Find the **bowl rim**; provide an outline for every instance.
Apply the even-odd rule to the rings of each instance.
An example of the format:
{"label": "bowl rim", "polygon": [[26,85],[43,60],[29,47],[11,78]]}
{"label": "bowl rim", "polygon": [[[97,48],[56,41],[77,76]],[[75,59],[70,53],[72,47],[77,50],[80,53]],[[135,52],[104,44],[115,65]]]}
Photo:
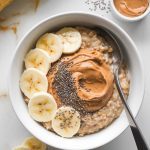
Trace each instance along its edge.
{"label": "bowl rim", "polygon": [[147,1],[149,1],[149,5],[145,12],[141,15],[139,16],[133,17],[129,17],[122,14],[116,9],[114,2],[114,0],[110,0],[111,6],[111,7],[113,10],[116,16],[126,21],[132,22],[141,20],[142,19],[146,17],[150,12],[150,0]]}
{"label": "bowl rim", "polygon": [[[136,46],[133,41],[127,33],[118,25],[112,21],[102,16],[99,16],[99,15],[87,12],[79,11],[66,11],[68,12],[59,13],[55,15],[53,15],[44,19],[35,25],[22,37],[20,41],[17,45],[12,57],[10,68],[9,70],[9,74],[11,73],[11,69],[13,66],[13,62],[20,46],[21,44],[26,38],[30,32],[31,32],[36,28],[45,22],[46,22],[49,20],[54,19],[54,18],[63,16],[68,15],[87,15],[91,17],[95,17],[100,18],[104,20],[110,24],[115,27],[121,32],[123,33],[123,35],[127,37],[127,38],[130,42],[134,48],[135,52],[136,52],[140,67],[142,72],[141,73],[142,86],[141,99],[139,106],[136,113],[135,112],[134,117],[136,117],[141,107],[143,100],[145,88],[144,74],[144,70],[142,60],[139,52]],[[8,87],[9,95],[11,102],[11,103],[16,114],[19,120],[28,131],[33,135],[39,139],[43,142],[45,143],[45,142],[43,139],[39,137],[36,133],[32,132],[31,128],[27,125],[18,113],[16,109],[15,108],[15,104],[12,99],[11,84],[11,77],[9,77],[8,80]],[[104,145],[110,142],[115,139],[115,138],[119,136],[126,130],[129,125],[128,123],[127,123],[120,133],[118,133],[110,138],[110,139],[102,143],[101,146],[98,142],[97,144],[93,146],[94,145],[89,146],[85,148],[81,148],[81,150],[87,149],[91,149],[99,147]],[[70,150],[71,149],[65,146],[66,145],[57,146],[52,143],[50,144],[51,143],[46,142],[48,145],[62,149]]]}

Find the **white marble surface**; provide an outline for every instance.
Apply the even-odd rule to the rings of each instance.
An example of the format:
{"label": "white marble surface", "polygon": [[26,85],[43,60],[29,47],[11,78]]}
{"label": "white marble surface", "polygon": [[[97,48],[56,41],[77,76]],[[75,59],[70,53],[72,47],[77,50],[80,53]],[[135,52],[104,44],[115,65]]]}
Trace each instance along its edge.
{"label": "white marble surface", "polygon": [[[33,0],[15,0],[15,2],[1,13],[0,12],[0,16],[8,18],[5,22],[0,22],[0,25],[9,25],[20,22],[17,26],[17,34],[15,35],[12,30],[5,31],[0,31],[0,150],[11,150],[14,146],[18,145],[22,142],[24,138],[30,135],[30,134],[23,126],[19,121],[16,116],[10,102],[7,89],[7,77],[12,74],[8,74],[9,69],[12,55],[18,42],[27,31],[34,25],[43,19],[54,14],[55,14],[67,11],[82,11],[91,12],[89,7],[93,9],[92,3],[90,6],[84,3],[87,0],[41,0],[40,5],[35,12],[35,5]],[[142,130],[150,147],[150,133],[149,129],[150,125],[150,116],[149,118],[150,110],[150,71],[149,67],[150,63],[150,15],[142,21],[136,23],[132,23],[122,22],[115,19],[109,12],[108,14],[104,11],[98,9],[92,12],[97,14],[102,15],[112,20],[118,24],[127,31],[137,45],[138,49],[139,50],[144,63],[145,73],[145,94],[143,103],[137,118],[137,120]],[[97,149],[98,150],[136,150],[135,144],[129,129],[128,129],[117,138],[108,144],[102,147]],[[21,14],[15,15],[11,15],[18,12]],[[48,149],[53,149],[52,147]]]}

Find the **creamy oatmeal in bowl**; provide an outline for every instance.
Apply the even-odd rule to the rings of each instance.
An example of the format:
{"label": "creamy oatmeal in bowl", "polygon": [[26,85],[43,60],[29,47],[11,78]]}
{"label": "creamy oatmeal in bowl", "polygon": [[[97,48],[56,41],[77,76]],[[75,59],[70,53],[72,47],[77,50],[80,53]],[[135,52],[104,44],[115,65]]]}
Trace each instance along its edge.
{"label": "creamy oatmeal in bowl", "polygon": [[[114,49],[110,44],[108,39],[99,34],[93,29],[86,27],[79,26],[77,27],[64,27],[58,31],[44,34],[38,40],[36,44],[36,48],[29,51],[25,57],[25,70],[22,75],[20,81],[20,87],[24,95],[26,104],[27,102],[29,113],[32,118],[40,123],[48,130],[54,132],[59,135],[67,138],[75,136],[82,136],[97,132],[111,124],[121,113],[123,106],[120,100],[114,81],[112,61],[112,57]],[[127,97],[129,92],[130,81],[128,77],[128,68],[124,65],[120,73],[120,77],[122,88]]]}
{"label": "creamy oatmeal in bowl", "polygon": [[[93,28],[103,26],[115,33],[118,39],[121,39],[122,50],[124,51],[125,62],[122,67],[119,77],[120,77],[121,85],[130,105],[134,115],[136,115],[140,105],[140,101],[137,102],[137,95],[142,101],[143,89],[143,79],[141,63],[138,53],[137,53],[135,45],[125,32],[116,25],[111,22],[104,19],[104,18],[89,14],[79,13],[72,13],[68,14],[65,14],[48,19],[32,29],[20,43],[18,47],[12,63],[11,73],[10,94],[13,106],[20,120],[31,133],[44,142],[55,147],[65,149],[88,149],[97,147],[103,145],[118,136],[127,126],[124,112],[122,114],[123,106],[120,100],[114,81],[112,62],[113,48],[107,38]],[[91,21],[84,19],[89,16],[92,20],[92,25]],[[64,20],[68,20],[71,22],[66,24]],[[135,76],[139,69],[139,76]],[[82,143],[79,148],[78,142]],[[75,22],[76,18],[81,18]],[[60,26],[56,26],[56,24],[60,24]],[[134,60],[130,58],[134,56]],[[133,91],[137,91],[136,95]],[[97,24],[97,18],[99,21]],[[16,82],[18,84],[12,84]]]}

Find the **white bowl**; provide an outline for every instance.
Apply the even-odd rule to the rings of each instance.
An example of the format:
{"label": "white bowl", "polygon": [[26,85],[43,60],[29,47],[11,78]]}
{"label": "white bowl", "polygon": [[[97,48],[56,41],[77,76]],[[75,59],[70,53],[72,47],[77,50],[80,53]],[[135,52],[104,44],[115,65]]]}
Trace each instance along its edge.
{"label": "white bowl", "polygon": [[31,29],[23,38],[18,45],[14,54],[9,75],[9,92],[12,104],[15,111],[18,117],[22,123],[27,129],[29,131],[36,137],[47,144],[55,147],[67,150],[67,149],[84,150],[95,148],[103,145],[109,142],[114,139],[122,133],[128,126],[128,123],[124,111],[119,118],[114,121],[111,125],[101,131],[94,134],[89,135],[82,137],[76,137],[69,139],[63,138],[53,133],[46,130],[38,123],[31,118],[28,112],[27,106],[24,101],[23,96],[20,90],[19,85],[19,80],[24,68],[23,69],[23,64],[24,64],[23,60],[28,50],[34,47],[35,43],[40,36],[46,32],[50,31],[54,29],[66,26],[76,25],[91,26],[91,27],[96,26],[103,26],[111,31],[116,34],[117,37],[121,40],[124,47],[123,51],[126,60],[128,64],[131,76],[131,81],[130,94],[128,100],[129,104],[134,116],[136,116],[139,110],[141,105],[144,92],[144,84],[143,69],[140,56],[136,47],[134,43],[125,31],[119,27],[119,26],[105,18],[87,13],[81,12],[69,12],[47,18]]}
{"label": "white bowl", "polygon": [[112,12],[118,19],[130,22],[133,22],[138,21],[146,17],[150,12],[150,0],[149,1],[149,5],[147,9],[142,15],[135,17],[129,17],[122,14],[117,10],[114,4],[114,0],[109,1],[111,2],[111,8]]}

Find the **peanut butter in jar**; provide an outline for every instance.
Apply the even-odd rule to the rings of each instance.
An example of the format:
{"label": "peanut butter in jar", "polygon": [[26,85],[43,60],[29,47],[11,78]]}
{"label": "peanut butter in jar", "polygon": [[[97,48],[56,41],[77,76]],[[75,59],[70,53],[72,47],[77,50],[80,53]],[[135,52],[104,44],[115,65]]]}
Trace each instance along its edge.
{"label": "peanut butter in jar", "polygon": [[117,10],[123,15],[129,17],[136,17],[142,15],[147,9],[149,5],[149,0],[114,0],[114,4]]}

